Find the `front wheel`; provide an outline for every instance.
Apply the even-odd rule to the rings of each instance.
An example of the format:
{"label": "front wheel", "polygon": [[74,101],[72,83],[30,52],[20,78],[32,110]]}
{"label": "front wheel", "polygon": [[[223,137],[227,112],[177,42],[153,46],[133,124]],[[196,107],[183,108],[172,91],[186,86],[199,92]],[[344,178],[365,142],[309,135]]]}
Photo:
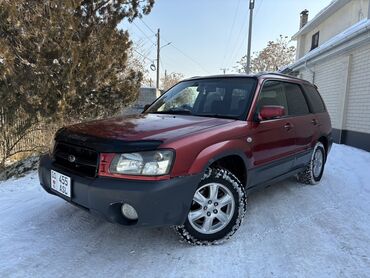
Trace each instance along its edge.
{"label": "front wheel", "polygon": [[228,170],[219,168],[208,168],[194,195],[188,216],[184,225],[176,226],[175,229],[182,239],[193,245],[209,245],[222,243],[233,235],[239,227],[246,211],[246,196],[244,187],[238,179]]}

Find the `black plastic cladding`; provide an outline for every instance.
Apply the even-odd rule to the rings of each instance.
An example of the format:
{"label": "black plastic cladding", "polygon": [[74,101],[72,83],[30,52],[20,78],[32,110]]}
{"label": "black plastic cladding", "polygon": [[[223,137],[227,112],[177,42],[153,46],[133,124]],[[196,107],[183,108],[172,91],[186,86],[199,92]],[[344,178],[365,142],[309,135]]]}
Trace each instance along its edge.
{"label": "black plastic cladding", "polygon": [[61,128],[56,134],[55,140],[58,142],[63,142],[92,149],[100,153],[118,153],[127,152],[148,151],[157,149],[163,142],[159,140],[153,140],[131,141],[126,141],[115,139],[101,138],[93,136],[81,134],[69,131],[65,128]]}

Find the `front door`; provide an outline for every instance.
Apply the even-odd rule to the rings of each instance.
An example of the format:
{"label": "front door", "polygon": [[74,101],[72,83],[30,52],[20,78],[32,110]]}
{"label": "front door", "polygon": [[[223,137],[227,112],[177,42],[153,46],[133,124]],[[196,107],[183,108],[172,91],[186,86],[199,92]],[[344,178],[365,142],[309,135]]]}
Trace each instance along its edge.
{"label": "front door", "polygon": [[267,80],[264,84],[259,94],[255,109],[256,116],[263,106],[275,105],[284,107],[286,111],[286,115],[280,118],[262,121],[256,121],[252,123],[252,131],[251,135],[252,143],[252,151],[253,157],[252,168],[250,172],[251,176],[250,186],[254,186],[279,176],[290,171],[293,168],[296,138],[295,126],[289,114],[289,110],[288,103],[285,91],[285,82]]}

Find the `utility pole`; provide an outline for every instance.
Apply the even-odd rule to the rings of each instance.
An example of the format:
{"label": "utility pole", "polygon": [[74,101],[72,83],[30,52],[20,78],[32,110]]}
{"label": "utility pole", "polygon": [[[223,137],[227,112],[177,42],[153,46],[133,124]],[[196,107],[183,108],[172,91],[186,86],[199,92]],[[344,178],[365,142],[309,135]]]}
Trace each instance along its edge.
{"label": "utility pole", "polygon": [[221,68],[220,70],[222,71],[225,76],[226,72],[227,71],[230,69],[226,68]]}
{"label": "utility pole", "polygon": [[247,57],[247,66],[246,71],[248,75],[250,72],[251,53],[251,48],[252,32],[253,14],[254,7],[255,3],[255,0],[249,0],[249,8],[250,12],[249,19],[249,29],[248,40]]}
{"label": "utility pole", "polygon": [[159,86],[160,72],[160,29],[158,29],[157,34],[157,58],[156,75],[156,89],[159,90]]}

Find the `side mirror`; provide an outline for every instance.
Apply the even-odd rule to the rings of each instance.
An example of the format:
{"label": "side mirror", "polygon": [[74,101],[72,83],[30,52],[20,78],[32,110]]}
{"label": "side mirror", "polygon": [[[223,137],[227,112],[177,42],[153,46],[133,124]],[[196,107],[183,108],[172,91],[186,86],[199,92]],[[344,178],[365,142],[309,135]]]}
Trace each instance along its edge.
{"label": "side mirror", "polygon": [[258,117],[258,118],[261,122],[263,120],[267,120],[279,118],[285,116],[286,112],[284,107],[282,106],[263,106],[260,111]]}
{"label": "side mirror", "polygon": [[150,107],[150,104],[146,104],[143,109],[143,113],[144,112]]}

